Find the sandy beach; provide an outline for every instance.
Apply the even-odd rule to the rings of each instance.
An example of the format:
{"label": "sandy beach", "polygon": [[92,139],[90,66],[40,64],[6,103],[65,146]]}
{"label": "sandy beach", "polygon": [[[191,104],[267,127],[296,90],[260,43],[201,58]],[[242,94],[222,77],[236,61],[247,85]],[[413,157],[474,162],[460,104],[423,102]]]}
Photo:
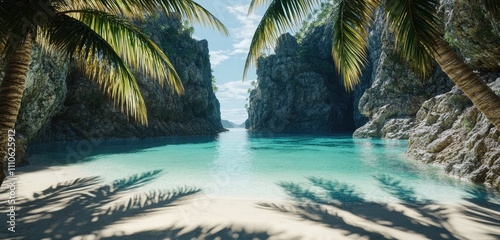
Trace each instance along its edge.
{"label": "sandy beach", "polygon": [[[326,240],[333,239],[498,239],[500,235],[500,206],[493,203],[468,201],[463,203],[449,204],[430,203],[417,205],[400,203],[333,204],[319,204],[314,202],[285,200],[281,201],[260,199],[238,199],[220,198],[208,195],[198,189],[185,187],[177,189],[152,191],[141,191],[140,186],[148,183],[150,175],[137,176],[126,181],[117,181],[112,184],[106,184],[98,178],[93,178],[86,172],[79,172],[77,167],[68,166],[39,169],[32,167],[23,168],[17,180],[15,233],[9,231],[6,222],[9,217],[4,214],[0,239],[322,239]],[[0,197],[3,214],[11,207],[6,200],[9,196],[8,185],[4,183]]]}

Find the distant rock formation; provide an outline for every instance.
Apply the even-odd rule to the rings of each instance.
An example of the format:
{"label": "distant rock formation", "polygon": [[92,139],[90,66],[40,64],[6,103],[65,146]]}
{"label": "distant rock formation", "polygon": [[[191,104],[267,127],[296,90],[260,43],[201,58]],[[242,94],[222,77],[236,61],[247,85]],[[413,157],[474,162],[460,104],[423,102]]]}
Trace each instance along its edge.
{"label": "distant rock formation", "polygon": [[244,123],[239,125],[233,122],[226,120],[221,120],[222,126],[225,128],[244,128]]}

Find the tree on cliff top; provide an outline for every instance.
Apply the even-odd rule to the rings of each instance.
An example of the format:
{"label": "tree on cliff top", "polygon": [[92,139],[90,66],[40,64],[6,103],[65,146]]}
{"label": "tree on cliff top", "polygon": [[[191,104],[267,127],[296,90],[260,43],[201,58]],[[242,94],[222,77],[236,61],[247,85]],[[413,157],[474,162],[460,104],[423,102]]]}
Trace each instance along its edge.
{"label": "tree on cliff top", "polygon": [[[22,0],[0,0],[0,58],[3,58],[5,65],[5,75],[0,87],[0,168],[5,161],[7,142],[7,132],[15,127],[30,62],[33,43],[41,45],[43,50],[49,53],[54,52],[62,53],[76,64],[85,76],[95,81],[108,96],[114,100],[115,106],[139,123],[147,125],[147,113],[145,104],[132,70],[136,70],[157,81],[163,86],[165,82],[179,94],[183,93],[184,89],[177,73],[167,57],[157,45],[130,23],[131,20],[142,20],[147,16],[161,13],[183,17],[191,22],[198,22],[227,34],[227,30],[219,20],[204,8],[192,0],[126,0],[120,1],[98,0],[46,0],[42,1]],[[0,185],[4,177],[1,170]]]}
{"label": "tree on cliff top", "polygon": [[[500,96],[496,95],[463,60],[459,57],[442,37],[441,24],[437,11],[439,0],[337,0],[338,4],[338,10],[333,12],[328,21],[333,29],[332,54],[336,68],[343,80],[347,90],[352,90],[354,86],[360,82],[360,76],[367,62],[367,49],[369,34],[368,30],[373,21],[375,11],[379,6],[384,6],[384,17],[396,37],[395,45],[401,56],[411,64],[411,68],[425,77],[430,74],[433,64],[433,59],[440,65],[442,69],[458,87],[488,119],[496,128],[500,131]],[[269,5],[254,34],[245,65],[244,77],[250,66],[254,65],[261,53],[273,46],[280,35],[290,28],[295,28],[322,0],[252,0],[248,13],[253,12],[258,6]],[[495,19],[500,19],[500,0],[470,0],[471,2],[484,5]]]}

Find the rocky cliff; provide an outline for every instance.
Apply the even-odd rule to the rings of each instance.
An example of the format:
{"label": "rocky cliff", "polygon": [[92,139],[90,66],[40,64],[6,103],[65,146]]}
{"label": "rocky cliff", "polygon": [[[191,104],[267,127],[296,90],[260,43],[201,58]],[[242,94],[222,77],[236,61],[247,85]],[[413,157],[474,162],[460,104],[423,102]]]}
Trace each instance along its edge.
{"label": "rocky cliff", "polygon": [[[281,36],[275,49],[275,54],[259,59],[257,69],[257,87],[251,91],[249,101],[247,128],[254,131],[281,132],[336,132],[351,131],[354,127],[354,113],[353,96],[345,91],[335,72],[331,56],[331,35],[323,25],[315,28],[306,35],[300,45],[294,36],[287,34]],[[358,120],[363,121],[361,116]]]}
{"label": "rocky cliff", "polygon": [[372,75],[365,75],[364,78],[369,78],[370,86],[363,92],[359,102],[359,111],[370,120],[354,132],[354,137],[369,138],[408,139],[409,132],[415,123],[415,116],[422,103],[429,98],[438,94],[443,93],[451,89],[452,84],[446,76],[437,66],[434,73],[429,79],[422,80],[410,70],[407,63],[401,60],[400,56],[394,48],[394,39],[393,35],[390,31],[382,18],[382,11],[378,10],[373,26],[370,32],[369,52],[370,58],[370,64],[365,71],[368,71]]}
{"label": "rocky cliff", "polygon": [[26,83],[26,90],[24,91],[20,113],[16,125],[16,154],[19,166],[26,163],[25,152],[28,141],[33,139],[38,132],[55,114],[61,110],[61,107],[67,95],[67,88],[65,83],[68,72],[68,64],[63,57],[57,54],[52,54],[44,53],[39,47],[35,46],[32,53],[32,57]]}
{"label": "rocky cliff", "polygon": [[[321,74],[313,75],[313,65],[332,66],[329,54],[322,55],[321,49],[315,53],[319,57],[310,62],[297,56],[296,52],[301,52],[305,42],[298,44],[290,39],[288,45],[277,45],[276,54],[260,60],[258,66],[259,86],[250,94],[249,125],[252,129],[273,131],[285,129],[282,124],[302,131],[331,130],[330,125],[343,126],[338,116],[342,115],[360,127],[354,133],[354,137],[364,137],[398,139],[409,139],[408,157],[416,160],[444,165],[446,172],[477,182],[500,188],[500,134],[469,101],[437,66],[429,79],[421,80],[411,71],[394,50],[394,40],[379,11],[370,32],[369,53],[369,63],[363,74],[362,82],[350,97],[338,91],[343,88],[338,85],[326,90],[325,78],[332,82],[339,81],[334,77],[328,78]],[[482,5],[472,3],[468,0],[441,0],[440,13],[443,20],[444,37],[469,65],[481,74],[482,78],[498,91],[500,85],[498,78],[500,70],[500,25]],[[313,34],[320,28],[315,28],[305,35],[315,39],[309,42],[320,46],[327,54],[331,49],[325,40],[331,37],[326,34]],[[330,106],[328,101],[323,100],[331,94],[338,94],[334,106]],[[307,86],[298,81],[306,72],[308,79],[320,79],[308,82]],[[308,111],[317,119],[312,120],[295,116],[307,116]],[[300,106],[299,114],[290,115],[295,106]],[[349,103],[354,104],[352,118],[349,114]],[[363,125],[361,114],[368,118],[368,122]],[[295,90],[293,86],[301,86],[303,90]],[[331,109],[339,109],[335,114],[331,114]],[[324,109],[323,115],[320,109]]]}
{"label": "rocky cliff", "polygon": [[145,100],[148,111],[149,126],[145,127],[135,123],[113,107],[111,102],[102,92],[95,83],[83,78],[60,56],[51,56],[36,49],[33,54],[29,72],[27,86],[23,98],[23,102],[16,127],[19,134],[19,142],[30,142],[71,140],[95,138],[139,138],[172,135],[214,134],[223,130],[220,121],[220,114],[219,103],[213,92],[211,84],[211,69],[209,59],[208,42],[195,40],[190,37],[190,29],[184,29],[179,20],[163,18],[148,21],[140,24],[141,28],[154,39],[168,55],[179,74],[183,82],[186,92],[184,96],[178,96],[166,87],[162,88],[156,83],[137,74],[141,91]]}
{"label": "rocky cliff", "polygon": [[[394,50],[393,39],[387,29],[378,32],[376,28],[371,32],[371,42],[376,41],[380,37],[380,52],[369,51],[379,57],[378,64],[372,65],[374,74],[370,88],[364,92],[359,105],[360,112],[369,118],[369,122],[354,132],[354,137],[367,137],[397,139],[408,139],[412,129],[416,123],[416,115],[423,102],[432,97],[449,91],[453,85],[446,75],[441,72],[440,68],[436,65],[435,72],[429,79],[421,80],[407,68],[407,64],[402,62]],[[445,38],[463,57],[466,62],[475,69],[485,71],[498,71],[500,67],[500,36],[497,25],[492,18],[488,18],[488,13],[483,6],[471,3],[467,0],[441,0],[440,12],[444,23]],[[384,24],[379,15],[375,22],[375,26]]]}
{"label": "rocky cliff", "polygon": [[[445,172],[478,183],[482,183],[500,190],[500,131],[491,125],[481,112],[477,110],[463,93],[455,87],[450,91],[430,99],[423,104],[416,116],[415,126],[410,130],[407,154],[410,158],[432,164],[442,165]],[[465,1],[441,0],[442,9],[446,32],[445,37],[457,50],[463,56],[464,60],[479,73],[482,78],[500,96],[500,34],[498,22],[489,16],[489,11],[482,6]]]}
{"label": "rocky cliff", "polygon": [[378,10],[375,22],[370,32],[370,40],[368,49],[369,61],[360,83],[352,93],[347,93],[336,73],[331,56],[331,44],[332,32],[323,25],[312,28],[299,45],[291,35],[285,35],[279,40],[274,55],[259,59],[257,68],[258,86],[250,95],[249,122],[251,130],[279,132],[309,132],[320,131],[324,132],[349,131],[358,128],[354,133],[354,137],[375,137],[407,139],[409,131],[415,122],[415,115],[423,102],[431,97],[449,90],[452,84],[441,71],[437,70],[433,77],[423,81],[416,76],[401,59],[394,49],[394,40],[382,18],[382,12]]}
{"label": "rocky cliff", "polygon": [[331,44],[332,32],[323,25],[312,28],[299,45],[291,35],[285,35],[279,40],[274,54],[259,60],[257,68],[258,86],[250,93],[249,126],[251,130],[278,132],[318,132],[353,131],[358,128],[354,133],[354,137],[363,137],[408,139],[409,131],[415,124],[415,116],[422,103],[431,97],[449,90],[453,84],[437,67],[434,75],[429,79],[421,80],[411,71],[394,49],[394,40],[382,18],[382,11],[378,11],[371,31],[368,49],[369,61],[361,79],[361,83],[351,93],[347,93],[336,73],[331,56]]}
{"label": "rocky cliff", "polygon": [[[157,21],[143,24],[142,28],[152,36],[153,40],[160,44],[169,57],[179,74],[185,88],[185,95],[179,96],[166,87],[162,88],[158,83],[137,75],[140,88],[147,106],[149,123],[147,127],[135,123],[124,115],[118,112],[106,98],[96,84],[83,78],[74,70],[67,79],[68,95],[60,111],[53,118],[40,132],[37,141],[56,140],[71,140],[96,137],[105,138],[139,138],[172,135],[213,134],[223,130],[220,121],[220,107],[211,87],[211,70],[208,52],[208,44],[206,40],[198,41],[191,38],[188,30],[182,30],[182,26],[179,21],[159,19]],[[162,27],[158,27],[159,20]]]}
{"label": "rocky cliff", "polygon": [[[293,37],[284,35],[278,44],[274,54],[259,60],[257,71],[258,77],[258,86],[250,95],[249,120],[249,129],[256,130],[299,132],[348,130],[354,127],[359,127],[354,133],[354,137],[364,137],[399,139],[408,139],[412,129],[416,123],[416,115],[422,104],[430,98],[449,91],[453,84],[437,65],[430,78],[422,80],[411,71],[408,66],[395,51],[393,35],[387,27],[379,10],[370,33],[369,51],[369,63],[362,76],[362,82],[351,95],[344,91],[335,73],[331,59],[331,31],[325,31],[324,26],[312,28],[300,43],[296,43]],[[482,6],[472,4],[467,0],[442,0],[440,8],[444,24],[445,37],[459,52],[470,65],[476,69],[484,71],[497,71],[500,67],[500,38],[498,27]]]}
{"label": "rocky cliff", "polygon": [[[423,162],[442,165],[446,172],[478,183],[485,183],[500,190],[500,131],[490,124],[483,114],[478,111],[464,94],[455,87],[449,92],[435,97],[425,102],[417,114],[416,125],[411,132],[407,154],[412,158]],[[488,82],[494,81],[488,85],[500,96],[500,74],[484,74],[483,79]]]}

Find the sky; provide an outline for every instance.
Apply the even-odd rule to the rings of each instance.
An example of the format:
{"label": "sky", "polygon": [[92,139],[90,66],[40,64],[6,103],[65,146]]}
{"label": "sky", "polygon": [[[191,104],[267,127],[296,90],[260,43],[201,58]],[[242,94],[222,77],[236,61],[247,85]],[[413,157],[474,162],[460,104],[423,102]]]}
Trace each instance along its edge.
{"label": "sky", "polygon": [[222,119],[228,120],[238,124],[243,123],[247,118],[247,113],[245,107],[248,96],[248,91],[251,87],[251,82],[257,78],[254,68],[250,70],[244,81],[242,81],[243,71],[246,58],[253,34],[262,16],[259,12],[264,12],[265,9],[260,9],[254,14],[246,16],[250,0],[214,0],[212,1],[198,1],[202,6],[208,10],[220,20],[229,30],[231,36],[227,37],[209,28],[194,24],[195,31],[192,38],[199,39],[205,39],[209,42],[210,59],[214,75],[217,81],[218,90],[216,95],[220,102]]}

